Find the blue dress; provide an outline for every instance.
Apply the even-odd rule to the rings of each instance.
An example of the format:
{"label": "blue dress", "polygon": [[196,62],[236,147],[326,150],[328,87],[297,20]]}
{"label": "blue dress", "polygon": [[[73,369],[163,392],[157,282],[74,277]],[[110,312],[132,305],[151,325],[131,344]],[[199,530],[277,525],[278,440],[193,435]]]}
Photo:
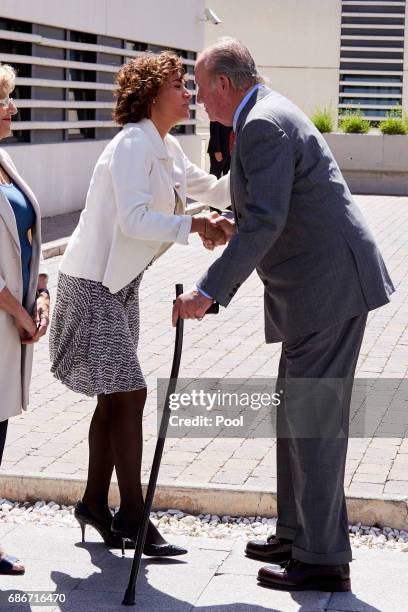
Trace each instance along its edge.
{"label": "blue dress", "polygon": [[30,231],[34,225],[36,217],[35,212],[30,201],[16,184],[12,183],[10,184],[0,184],[0,188],[9,201],[15,215],[20,244],[23,287],[23,303],[25,302],[30,278],[30,266],[32,251]]}

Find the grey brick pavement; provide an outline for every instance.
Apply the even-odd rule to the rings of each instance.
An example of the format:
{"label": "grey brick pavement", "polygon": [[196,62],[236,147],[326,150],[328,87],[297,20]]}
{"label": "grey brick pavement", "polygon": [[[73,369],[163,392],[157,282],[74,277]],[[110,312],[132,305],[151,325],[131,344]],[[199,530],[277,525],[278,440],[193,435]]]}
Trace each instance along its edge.
{"label": "grey brick pavement", "polygon": [[[95,401],[70,392],[49,374],[48,344],[45,340],[36,349],[30,411],[11,421],[2,469],[10,474],[35,473],[44,476],[61,475],[85,478],[87,462],[87,432]],[[263,334],[262,286],[255,273],[241,288],[228,308],[222,310],[218,316],[205,318],[202,322],[187,322],[181,371],[182,377],[276,377],[280,344],[265,345]],[[407,377],[408,363],[408,198],[359,196],[358,201],[379,242],[393,279],[398,289],[390,304],[370,314],[356,376],[399,378]],[[148,383],[149,394],[145,414],[145,430],[144,475],[147,479],[155,443],[156,425],[156,378],[169,376],[175,334],[169,319],[175,282],[183,282],[187,290],[217,255],[205,252],[197,239],[192,238],[190,247],[175,246],[145,274],[141,289],[142,327],[140,349],[140,358]],[[215,483],[272,491],[276,489],[275,441],[266,439],[168,439],[159,479],[161,483],[193,484],[210,486]],[[381,497],[385,495],[408,496],[408,440],[398,437],[381,439],[350,439],[345,486],[349,495]],[[51,277],[51,290],[55,289],[58,258],[48,260]],[[399,410],[408,415],[406,397]]]}

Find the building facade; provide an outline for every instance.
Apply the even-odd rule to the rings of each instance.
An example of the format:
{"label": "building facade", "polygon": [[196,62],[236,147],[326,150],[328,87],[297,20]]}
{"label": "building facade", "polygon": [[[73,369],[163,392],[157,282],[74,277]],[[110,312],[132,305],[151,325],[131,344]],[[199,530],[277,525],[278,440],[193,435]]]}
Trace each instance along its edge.
{"label": "building facade", "polygon": [[44,216],[64,213],[82,208],[95,162],[106,143],[119,130],[112,119],[114,82],[118,68],[125,62],[145,51],[159,52],[164,49],[172,49],[182,56],[192,97],[190,118],[173,130],[192,161],[201,163],[201,138],[196,133],[194,67],[197,52],[202,49],[204,36],[204,0],[174,0],[170,3],[159,0],[72,0],[68,3],[48,0],[2,0],[0,7],[0,62],[11,64],[18,71],[14,95],[19,111],[13,123],[13,136],[1,144],[7,148],[23,174],[38,196]]}
{"label": "building facade", "polygon": [[215,28],[206,26],[205,45],[213,43],[218,37],[227,35],[237,37],[250,48],[267,85],[292,99],[310,116],[317,108],[332,107],[334,115],[358,108],[373,122],[381,121],[396,106],[401,106],[408,112],[407,55],[407,39],[406,32],[407,4],[404,0],[260,0],[249,4],[246,0],[207,0],[207,6],[211,6],[223,22]]}
{"label": "building facade", "polygon": [[[225,35],[237,37],[248,45],[268,86],[286,95],[311,116],[318,108],[331,107],[334,115],[358,108],[374,123],[383,120],[390,111],[401,106],[408,112],[406,0],[257,0],[251,3],[246,0],[107,0],[0,0],[0,61],[14,66],[18,73],[15,96],[19,110],[12,139],[2,142],[38,196],[44,217],[82,208],[96,159],[117,129],[112,120],[114,81],[118,66],[148,49],[153,52],[171,48],[182,56],[188,76],[188,85],[192,93],[191,117],[174,130],[190,160],[205,166],[208,135],[208,118],[195,102],[194,66],[197,55],[204,47]],[[213,10],[222,21],[218,26],[204,19],[205,6]]]}

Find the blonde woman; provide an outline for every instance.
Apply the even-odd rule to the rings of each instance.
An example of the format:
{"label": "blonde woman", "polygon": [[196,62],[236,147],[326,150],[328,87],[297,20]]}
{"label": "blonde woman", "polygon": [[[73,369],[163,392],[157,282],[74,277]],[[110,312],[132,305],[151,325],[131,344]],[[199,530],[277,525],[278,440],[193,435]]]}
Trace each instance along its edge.
{"label": "blonde woman", "polygon": [[[86,524],[96,527],[109,547],[120,546],[122,537],[135,541],[143,507],[141,481],[142,441],[142,419],[147,390],[138,357],[139,315],[139,287],[145,268],[173,243],[187,244],[190,232],[199,232],[204,239],[224,244],[233,230],[226,219],[222,229],[206,216],[191,217],[185,213],[186,196],[222,207],[230,203],[228,176],[220,180],[204,172],[187,159],[178,142],[169,132],[172,127],[189,118],[190,93],[185,84],[182,62],[174,53],[164,52],[158,55],[146,54],[124,65],[118,73],[115,119],[123,129],[107,146],[97,162],[90,185],[85,208],[62,260],[50,339],[52,371],[69,389],[97,398],[97,405],[90,425],[88,480],[83,498],[76,506],[75,515],[81,525],[83,538]],[[184,554],[186,550],[167,543],[150,522],[144,554],[162,556]],[[121,499],[119,511],[113,520],[108,504],[108,492],[114,466],[116,470]],[[157,286],[157,300],[164,299],[161,288]]]}
{"label": "blonde woman", "polygon": [[[40,269],[41,251],[41,223],[40,210],[34,194],[18,173],[16,168],[6,151],[0,148],[0,334],[1,340],[0,363],[0,463],[3,454],[9,418],[18,414],[27,407],[33,355],[33,345],[46,333],[49,319],[49,294],[47,288],[47,276],[44,268]],[[11,135],[12,118],[17,112],[16,105],[10,96],[15,86],[15,73],[13,67],[6,65],[0,65],[0,141]],[[9,555],[0,546],[0,574],[22,574],[26,570],[19,560]]]}

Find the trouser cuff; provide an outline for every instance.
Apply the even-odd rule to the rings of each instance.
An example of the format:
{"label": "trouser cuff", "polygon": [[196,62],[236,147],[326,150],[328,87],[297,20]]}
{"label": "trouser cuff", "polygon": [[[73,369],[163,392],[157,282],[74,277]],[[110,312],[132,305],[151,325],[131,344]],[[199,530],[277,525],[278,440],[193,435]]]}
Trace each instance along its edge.
{"label": "trouser cuff", "polygon": [[339,552],[331,553],[316,553],[302,549],[292,544],[292,557],[305,563],[324,565],[338,565],[351,562],[352,560],[352,554],[351,549]]}
{"label": "trouser cuff", "polygon": [[295,537],[295,533],[297,529],[286,526],[277,524],[276,529],[276,537],[278,537],[286,539],[293,541]]}

